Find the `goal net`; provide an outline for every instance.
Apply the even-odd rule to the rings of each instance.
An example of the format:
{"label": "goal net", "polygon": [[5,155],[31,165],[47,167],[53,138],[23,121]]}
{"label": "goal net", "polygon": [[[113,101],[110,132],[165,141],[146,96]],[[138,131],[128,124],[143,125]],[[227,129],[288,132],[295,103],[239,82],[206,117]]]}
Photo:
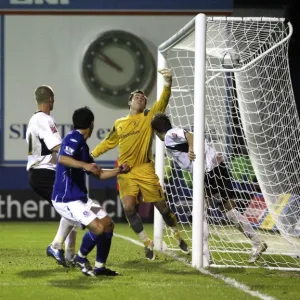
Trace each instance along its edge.
{"label": "goal net", "polygon": [[[184,128],[194,133],[195,150],[197,159],[194,163],[194,175],[183,170],[158,146],[155,158],[165,163],[162,173],[162,164],[156,164],[158,174],[163,174],[164,188],[170,207],[177,217],[182,237],[191,245],[198,244],[202,255],[202,232],[193,232],[198,226],[202,230],[202,217],[206,217],[210,228],[209,243],[212,266],[259,267],[278,268],[291,270],[300,268],[300,228],[298,224],[300,217],[300,142],[300,126],[290,78],[288,60],[288,45],[292,30],[291,24],[283,19],[264,18],[204,17],[205,31],[197,24],[198,16],[167,41],[159,47],[159,67],[166,66],[172,70],[173,76],[172,94],[167,111],[174,127]],[[248,260],[252,247],[251,243],[226,216],[220,195],[216,193],[209,199],[203,194],[204,186],[202,172],[204,165],[202,152],[204,147],[197,147],[205,142],[223,156],[234,189],[236,210],[246,217],[259,237],[267,243],[268,248],[256,262],[250,264]],[[161,238],[169,249],[178,249],[167,228],[162,226],[164,232]],[[160,228],[161,219],[155,217],[155,227]],[[205,50],[201,52],[201,43],[205,43]],[[203,266],[202,261],[193,265],[199,267]],[[196,124],[203,119],[203,126]],[[208,203],[207,208],[202,208],[204,203]],[[205,63],[200,65],[201,57]],[[201,86],[206,87],[201,92]],[[197,222],[197,227],[192,225]]]}

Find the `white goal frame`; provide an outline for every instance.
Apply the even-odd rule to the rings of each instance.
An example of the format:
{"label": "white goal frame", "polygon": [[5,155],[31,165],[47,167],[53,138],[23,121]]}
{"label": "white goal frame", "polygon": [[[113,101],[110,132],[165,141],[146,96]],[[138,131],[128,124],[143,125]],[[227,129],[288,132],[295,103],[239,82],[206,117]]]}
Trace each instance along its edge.
{"label": "white goal frame", "polygon": [[[198,84],[194,84],[194,111],[198,113],[194,113],[194,151],[197,158],[194,163],[193,174],[193,205],[192,240],[192,266],[199,269],[203,267],[203,226],[204,204],[204,165],[205,107],[205,91],[206,69],[206,26],[207,18],[222,21],[226,20],[231,21],[238,20],[261,21],[262,19],[268,21],[284,19],[272,18],[212,17],[202,14],[198,14],[196,17],[169,39],[158,47],[158,69],[166,67],[167,63],[164,55],[167,54],[168,50],[173,47],[185,38],[192,32],[195,31],[195,58],[194,73],[195,75],[194,82]],[[155,208],[154,219],[154,241],[155,249],[161,251],[166,250],[163,240],[163,233],[164,223],[159,213]],[[155,165],[156,171],[162,185],[164,185],[164,161],[165,151],[163,143],[156,137]],[[157,81],[157,94],[160,95],[163,85],[163,80],[162,76],[158,76]],[[292,25],[288,23],[290,30],[289,36],[282,40],[283,44],[292,34]],[[219,70],[214,69],[215,72],[230,72],[233,70],[224,68]],[[234,69],[239,72],[249,66],[247,64],[239,69]],[[250,62],[250,65],[260,58],[258,57]],[[273,50],[274,46],[265,52],[269,52]]]}

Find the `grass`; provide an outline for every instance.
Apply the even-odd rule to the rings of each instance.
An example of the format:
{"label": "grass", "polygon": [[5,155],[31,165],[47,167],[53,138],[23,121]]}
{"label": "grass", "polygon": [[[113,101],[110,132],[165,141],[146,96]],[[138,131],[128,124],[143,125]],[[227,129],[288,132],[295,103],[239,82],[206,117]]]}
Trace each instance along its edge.
{"label": "grass", "polygon": [[[0,222],[0,299],[52,299],[102,299],[120,299],[124,300],[131,299],[168,299],[172,300],[181,299],[256,299],[243,290],[228,285],[222,280],[201,273],[177,260],[159,253],[156,261],[146,261],[144,257],[143,248],[121,238],[114,237],[108,266],[124,275],[113,278],[105,277],[86,277],[77,269],[66,269],[57,265],[53,259],[46,257],[45,252],[46,247],[54,236],[58,224],[44,222],[26,223]],[[300,274],[296,272],[273,271],[261,268],[253,269],[220,268],[209,270],[213,275],[229,277],[249,286],[251,290],[259,292],[282,300],[298,299],[300,290],[299,281]],[[136,238],[127,224],[116,224],[116,233],[132,238]],[[84,232],[79,229],[77,245],[79,245]],[[89,259],[93,261],[95,253],[91,252]],[[148,225],[146,229],[151,234],[152,226]]]}

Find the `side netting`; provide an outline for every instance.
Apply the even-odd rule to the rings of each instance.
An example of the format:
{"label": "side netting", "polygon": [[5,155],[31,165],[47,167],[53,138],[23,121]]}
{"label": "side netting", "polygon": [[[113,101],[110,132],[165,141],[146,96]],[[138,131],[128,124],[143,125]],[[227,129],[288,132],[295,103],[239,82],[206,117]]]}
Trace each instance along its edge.
{"label": "side netting", "polygon": [[[263,18],[206,17],[206,53],[205,106],[205,142],[222,155],[229,173],[235,196],[236,210],[246,217],[259,238],[267,243],[268,248],[256,262],[249,263],[249,255],[253,249],[253,243],[238,230],[240,226],[232,222],[224,212],[224,201],[218,192],[207,200],[207,218],[210,228],[209,245],[211,256],[211,266],[262,266],[272,268],[300,269],[300,242],[299,238],[300,232],[298,225],[300,217],[300,183],[299,172],[300,166],[299,149],[300,125],[290,78],[288,56],[288,45],[292,30],[292,25],[283,19]],[[174,76],[171,100],[167,111],[174,126],[184,128],[190,131],[194,131],[194,118],[200,113],[194,109],[195,74],[200,71],[195,68],[195,46],[197,35],[194,20],[159,48]],[[164,188],[171,208],[176,214],[180,224],[182,236],[192,244],[193,202],[193,182],[192,175],[182,169],[169,157],[165,156]],[[177,249],[169,231],[164,228],[164,241],[169,249]]]}

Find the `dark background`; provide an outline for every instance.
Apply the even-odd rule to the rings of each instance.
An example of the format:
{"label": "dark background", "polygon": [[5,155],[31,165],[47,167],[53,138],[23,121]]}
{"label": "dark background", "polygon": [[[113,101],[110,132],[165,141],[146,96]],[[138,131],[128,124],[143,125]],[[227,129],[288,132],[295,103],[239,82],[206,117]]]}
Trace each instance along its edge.
{"label": "dark background", "polygon": [[300,48],[300,37],[299,39],[300,31],[299,10],[296,5],[300,1],[292,0],[253,0],[249,1],[241,0],[234,0],[234,16],[238,15],[236,11],[240,12],[244,10],[249,10],[248,16],[251,16],[251,13],[256,10],[261,10],[260,16],[264,16],[264,12],[268,16],[272,15],[271,10],[278,10],[278,12],[282,12],[282,16],[274,15],[274,17],[285,17],[290,21],[293,26],[294,31],[290,42],[289,53],[290,69],[294,93],[295,98],[297,106],[298,114],[300,113],[300,62],[299,58]]}

